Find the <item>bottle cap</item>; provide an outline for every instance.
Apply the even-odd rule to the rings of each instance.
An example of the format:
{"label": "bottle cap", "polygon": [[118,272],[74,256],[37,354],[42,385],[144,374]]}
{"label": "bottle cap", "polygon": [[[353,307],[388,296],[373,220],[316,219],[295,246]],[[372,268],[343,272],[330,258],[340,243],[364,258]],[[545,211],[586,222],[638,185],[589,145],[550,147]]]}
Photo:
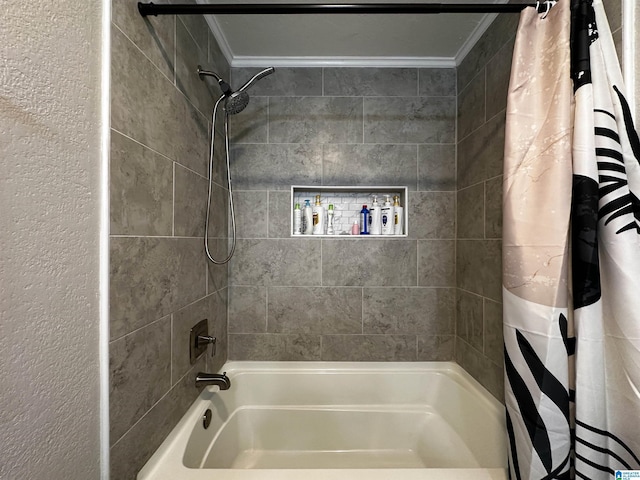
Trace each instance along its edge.
{"label": "bottle cap", "polygon": [[298,203],[296,203],[294,209],[300,209],[300,204]]}
{"label": "bottle cap", "polygon": [[315,201],[316,205],[320,205],[321,203],[321,197],[320,195],[316,195],[315,197]]}
{"label": "bottle cap", "polygon": [[328,207],[329,210],[333,210],[334,208],[333,204],[329,204]]}

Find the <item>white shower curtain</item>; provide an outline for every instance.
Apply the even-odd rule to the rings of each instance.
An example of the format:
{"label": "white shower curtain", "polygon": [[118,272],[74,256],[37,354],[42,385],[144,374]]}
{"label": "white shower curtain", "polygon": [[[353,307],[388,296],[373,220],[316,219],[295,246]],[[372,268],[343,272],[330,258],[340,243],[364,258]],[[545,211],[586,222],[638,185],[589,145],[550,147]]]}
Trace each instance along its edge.
{"label": "white shower curtain", "polygon": [[618,470],[640,469],[640,243],[640,143],[633,127],[629,108],[624,100],[620,69],[601,0],[560,0],[544,20],[532,7],[522,13],[514,53],[508,103],[504,177],[503,288],[505,352],[505,399],[510,449],[509,466],[512,479],[611,479]]}

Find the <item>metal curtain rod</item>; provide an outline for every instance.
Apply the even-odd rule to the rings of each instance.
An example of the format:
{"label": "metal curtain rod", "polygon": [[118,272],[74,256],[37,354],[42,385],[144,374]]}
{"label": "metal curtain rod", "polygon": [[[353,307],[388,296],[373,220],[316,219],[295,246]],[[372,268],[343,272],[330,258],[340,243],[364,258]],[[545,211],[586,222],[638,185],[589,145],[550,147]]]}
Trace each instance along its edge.
{"label": "metal curtain rod", "polygon": [[452,13],[518,13],[527,7],[536,7],[542,12],[549,9],[555,2],[540,1],[526,4],[453,4],[431,3],[400,3],[396,4],[380,3],[346,4],[172,4],[138,3],[138,10],[142,16],[155,15],[224,14],[224,15],[249,14],[429,14]]}

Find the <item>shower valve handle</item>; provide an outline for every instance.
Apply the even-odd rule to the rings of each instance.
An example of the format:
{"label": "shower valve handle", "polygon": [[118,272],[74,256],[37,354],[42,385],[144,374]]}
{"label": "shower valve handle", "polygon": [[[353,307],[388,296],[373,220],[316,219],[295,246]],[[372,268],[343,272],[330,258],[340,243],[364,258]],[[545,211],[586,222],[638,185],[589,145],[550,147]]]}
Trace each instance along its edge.
{"label": "shower valve handle", "polygon": [[196,341],[196,348],[200,346],[201,345],[212,344],[212,357],[215,356],[216,350],[217,338],[215,337],[210,336],[206,335],[198,335]]}

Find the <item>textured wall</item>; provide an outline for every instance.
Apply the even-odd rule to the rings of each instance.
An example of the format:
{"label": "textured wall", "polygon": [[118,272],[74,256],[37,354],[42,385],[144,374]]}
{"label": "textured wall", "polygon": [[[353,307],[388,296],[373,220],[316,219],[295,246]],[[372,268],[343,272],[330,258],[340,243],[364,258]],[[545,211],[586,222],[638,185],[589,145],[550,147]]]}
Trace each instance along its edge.
{"label": "textured wall", "polygon": [[[209,318],[209,332],[219,339],[217,354],[208,367],[215,372],[226,359],[226,303],[227,266],[209,267],[202,246],[207,193],[209,120],[213,94],[218,95],[218,87],[201,81],[195,71],[198,64],[228,76],[228,66],[219,51],[204,19],[198,16],[186,17],[164,16],[142,19],[137,12],[135,0],[114,0],[112,14],[110,209],[111,258],[110,263],[110,405],[111,477],[115,480],[131,479],[163,440],[199,393],[193,384],[196,371],[207,369],[204,356],[192,367],[189,362],[189,329],[203,318]],[[214,203],[218,208],[212,218],[213,252],[226,245],[226,195],[221,168],[214,171]]]}
{"label": "textured wall", "polygon": [[498,398],[503,398],[502,282],[501,267],[502,207],[502,178],[505,124],[505,111],[513,45],[519,15],[502,14],[498,17],[458,68],[458,142],[457,201],[457,244],[456,261],[457,283],[456,322],[456,361]]}
{"label": "textured wall", "polygon": [[0,333],[0,425],[0,479],[100,479],[99,410],[99,234],[100,192],[101,2],[96,0],[81,2],[55,2],[39,5],[35,15],[33,4],[11,0],[3,2],[0,20],[0,162],[3,171],[0,181]]}
{"label": "textured wall", "polygon": [[[252,100],[246,111],[233,118],[232,135],[234,142],[232,164],[238,219],[238,247],[230,269],[229,314],[229,357],[233,359],[276,360],[447,360],[453,358],[455,286],[454,254],[455,222],[455,69],[281,68],[254,86]],[[406,185],[409,189],[409,237],[400,239],[364,238],[290,238],[290,185]],[[255,70],[232,69],[234,85],[243,83]]]}

